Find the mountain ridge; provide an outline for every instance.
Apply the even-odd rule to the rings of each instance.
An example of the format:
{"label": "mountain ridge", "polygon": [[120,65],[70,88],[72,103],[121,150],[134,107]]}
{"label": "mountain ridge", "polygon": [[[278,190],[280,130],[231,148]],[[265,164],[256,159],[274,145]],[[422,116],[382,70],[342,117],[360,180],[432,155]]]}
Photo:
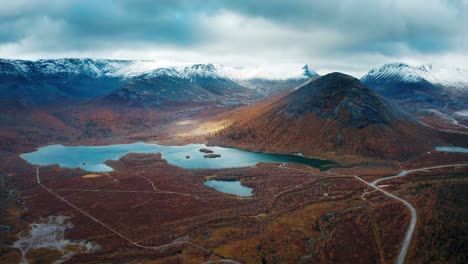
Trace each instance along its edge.
{"label": "mountain ridge", "polygon": [[[0,57],[0,63],[5,64],[10,64],[15,67],[20,72],[25,74],[39,68],[44,69],[46,73],[51,74],[60,72],[81,73],[86,70],[97,75],[108,75],[112,77],[131,77],[143,75],[148,75],[155,71],[162,69],[169,69],[176,73],[187,76],[194,74],[203,75],[207,75],[210,73],[235,80],[256,79],[281,80],[300,78],[307,78],[319,75],[315,72],[310,70],[308,64],[274,65],[267,65],[238,67],[219,64],[205,63],[170,62],[151,60],[129,60],[107,59],[79,58],[46,59],[32,60],[5,59]],[[0,68],[0,73],[5,73],[4,69]],[[81,67],[81,71],[77,71],[77,67]]]}
{"label": "mountain ridge", "polygon": [[[201,96],[196,96],[197,90],[187,92],[194,95],[193,99],[201,103],[200,98],[205,97],[204,102],[209,102],[209,96],[213,96],[213,101],[232,101],[231,95],[240,100],[237,104],[249,103],[252,99],[265,97],[298,85],[316,74],[305,65],[285,72],[256,68],[238,68],[212,64],[188,64],[170,67],[168,63],[155,61],[111,60],[103,59],[48,59],[32,61],[20,60],[0,59],[0,91],[3,95],[2,104],[15,105],[19,102],[23,105],[32,107],[54,103],[77,100],[82,101],[110,95],[118,95],[125,96],[120,99],[109,101],[120,102],[132,106],[134,102],[124,102],[125,98],[139,97],[141,102],[151,100],[144,98],[152,79],[178,79],[178,83],[185,83],[185,87],[175,84],[174,89],[193,87],[202,88],[208,92],[198,90]],[[170,96],[171,88],[168,81],[155,81],[154,86],[164,82],[166,87],[153,87],[153,90],[164,90],[168,92],[165,96]],[[142,90],[138,91],[136,84],[143,84]],[[159,105],[146,102],[141,105]],[[189,102],[191,98],[180,96]],[[271,73],[282,73],[275,77]],[[243,98],[250,100],[243,103]],[[228,96],[223,99],[218,96]]]}

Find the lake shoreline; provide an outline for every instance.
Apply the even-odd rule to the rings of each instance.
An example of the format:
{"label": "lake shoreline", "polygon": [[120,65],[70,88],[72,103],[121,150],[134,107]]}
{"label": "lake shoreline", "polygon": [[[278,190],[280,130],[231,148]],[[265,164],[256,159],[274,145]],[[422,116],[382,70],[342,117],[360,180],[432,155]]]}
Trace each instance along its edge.
{"label": "lake shoreline", "polygon": [[[43,166],[57,164],[62,167],[67,168],[80,168],[89,172],[108,172],[114,170],[105,164],[105,161],[112,160],[117,160],[129,153],[160,153],[163,159],[173,165],[188,169],[216,169],[246,167],[250,167],[262,162],[274,162],[287,164],[290,163],[301,164],[325,170],[328,166],[337,164],[332,161],[306,158],[296,155],[290,155],[262,153],[216,146],[208,146],[204,144],[193,144],[170,146],[141,142],[127,144],[118,144],[99,146],[68,146],[59,144],[43,146],[32,152],[20,154],[20,157],[31,164]],[[199,150],[208,148],[216,154],[216,158],[206,158],[204,153]],[[191,159],[186,159],[188,155]]]}

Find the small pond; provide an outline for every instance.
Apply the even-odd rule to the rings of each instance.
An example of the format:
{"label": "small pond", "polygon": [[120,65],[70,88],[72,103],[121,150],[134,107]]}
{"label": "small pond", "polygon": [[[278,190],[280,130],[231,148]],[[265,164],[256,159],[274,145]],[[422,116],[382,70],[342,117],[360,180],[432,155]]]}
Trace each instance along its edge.
{"label": "small pond", "polygon": [[442,152],[451,152],[464,153],[468,153],[468,148],[459,147],[443,146],[440,146],[436,147],[436,150]]}
{"label": "small pond", "polygon": [[221,192],[235,195],[243,197],[248,197],[253,195],[252,190],[253,189],[242,185],[241,184],[239,180],[234,181],[222,180],[209,180],[204,182],[205,185],[215,189]]}

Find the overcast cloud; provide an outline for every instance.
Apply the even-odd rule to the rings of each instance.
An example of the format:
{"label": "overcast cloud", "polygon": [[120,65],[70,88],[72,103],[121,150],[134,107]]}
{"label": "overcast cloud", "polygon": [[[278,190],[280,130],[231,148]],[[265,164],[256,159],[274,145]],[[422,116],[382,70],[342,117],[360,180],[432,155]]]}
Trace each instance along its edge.
{"label": "overcast cloud", "polygon": [[453,64],[464,67],[468,58],[468,0],[299,0],[293,1],[261,0],[231,1],[209,0],[163,0],[159,1],[139,0],[47,0],[14,0],[0,4],[0,57],[28,59],[74,57],[170,60],[237,65],[252,65],[276,63],[308,63],[310,68],[322,73],[341,71],[359,76],[371,68],[384,63],[400,61],[412,64],[429,63]]}

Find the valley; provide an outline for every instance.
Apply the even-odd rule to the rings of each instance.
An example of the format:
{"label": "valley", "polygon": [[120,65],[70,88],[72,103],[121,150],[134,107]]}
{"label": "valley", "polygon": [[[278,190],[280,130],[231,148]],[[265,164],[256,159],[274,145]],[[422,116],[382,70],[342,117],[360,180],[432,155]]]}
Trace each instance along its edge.
{"label": "valley", "polygon": [[[153,69],[138,74],[123,67],[102,76],[118,76],[126,69],[122,79],[134,78],[111,91],[88,98],[76,97],[70,93],[55,102],[36,102],[34,96],[24,93],[19,97],[11,96],[1,109],[1,145],[0,150],[2,205],[1,224],[9,230],[2,239],[1,263],[36,263],[62,260],[66,263],[124,262],[149,263],[409,263],[442,259],[452,263],[464,262],[463,249],[456,234],[466,229],[463,223],[467,202],[463,192],[468,175],[466,130],[437,121],[423,125],[424,118],[394,106],[394,102],[353,77],[338,72],[319,77],[304,66],[283,78],[265,79],[268,74],[251,77],[235,75],[225,67],[199,64],[175,68]],[[47,225],[55,232],[46,233],[48,242],[20,250],[10,246],[19,241],[33,241],[33,227]],[[429,234],[437,238],[438,244],[432,244],[423,239]],[[114,63],[134,66],[141,62],[119,61]],[[58,241],[48,241],[55,234],[60,234]],[[430,219],[447,222],[447,227]],[[441,209],[440,213],[432,212],[434,206]],[[453,237],[445,236],[445,232],[454,232]],[[203,157],[217,154],[221,157]]]}

